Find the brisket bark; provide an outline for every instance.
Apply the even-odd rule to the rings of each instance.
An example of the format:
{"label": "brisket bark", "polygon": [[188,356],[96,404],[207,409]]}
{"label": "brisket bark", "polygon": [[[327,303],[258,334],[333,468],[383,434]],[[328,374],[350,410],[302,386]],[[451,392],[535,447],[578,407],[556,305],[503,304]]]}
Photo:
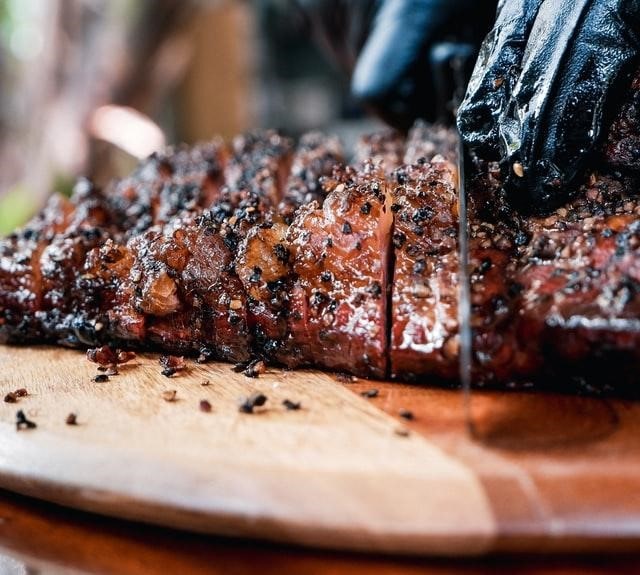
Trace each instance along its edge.
{"label": "brisket bark", "polygon": [[[243,363],[255,357],[291,367],[313,366],[365,376],[427,382],[457,380],[459,351],[456,139],[449,130],[418,123],[406,139],[392,131],[363,138],[349,168],[338,140],[314,133],[303,136],[297,146],[273,130],[239,136],[228,147],[219,140],[189,148],[180,147],[149,157],[131,176],[100,190],[81,180],[70,201],[56,196],[28,226],[0,241],[0,340],[16,343],[51,342],[74,346],[105,344],[137,346]],[[523,218],[512,211],[501,193],[499,167],[478,161],[476,177],[470,182],[470,266],[475,382],[498,385],[516,379],[546,378],[549,373],[622,372],[640,358],[640,206],[635,190],[638,164],[631,153],[637,116],[634,104],[628,104],[613,125],[599,166],[566,205],[547,217]]]}

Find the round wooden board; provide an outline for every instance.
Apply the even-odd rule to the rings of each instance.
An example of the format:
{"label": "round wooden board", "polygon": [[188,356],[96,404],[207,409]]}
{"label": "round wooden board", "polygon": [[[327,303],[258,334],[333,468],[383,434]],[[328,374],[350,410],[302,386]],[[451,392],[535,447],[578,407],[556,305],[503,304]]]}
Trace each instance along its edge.
{"label": "round wooden board", "polygon": [[[91,381],[98,371],[80,352],[50,348],[0,347],[0,393],[25,387],[30,395],[0,406],[0,487],[70,506],[113,516],[203,532],[251,537],[313,546],[398,553],[458,555],[500,550],[635,549],[640,538],[640,452],[638,407],[619,401],[616,422],[598,433],[585,424],[561,446],[537,444],[526,450],[471,442],[465,431],[458,392],[389,383],[368,382],[340,383],[335,376],[313,371],[288,372],[273,368],[255,380],[232,372],[228,364],[189,365],[188,371],[171,378],[162,377],[157,356],[141,356],[121,369],[121,374],[101,384]],[[477,405],[484,414],[545,411],[560,400],[554,396],[480,394]],[[584,399],[571,400],[571,418],[557,421],[569,429],[587,417],[601,417],[601,409]],[[269,398],[265,406],[252,414],[239,413],[238,400],[258,390]],[[16,431],[16,410],[20,409],[38,425],[36,429]],[[402,407],[414,410],[416,420],[408,423],[392,416]],[[359,392],[376,386],[380,392],[374,400],[363,397]],[[290,412],[281,403],[286,399],[301,403],[302,409]],[[203,398],[213,405],[210,414],[198,409]],[[78,426],[64,423],[70,411],[77,414]],[[176,401],[165,401],[162,392],[176,390]]]}
{"label": "round wooden board", "polygon": [[[255,380],[232,372],[228,364],[190,365],[188,372],[171,378],[163,377],[156,357],[144,356],[121,368],[121,374],[103,383],[91,382],[97,368],[77,352],[59,349],[25,349],[0,347],[0,388],[3,393],[24,386],[30,393],[16,404],[2,404],[0,431],[0,486],[66,505],[125,518],[214,533],[246,536],[328,547],[419,553],[478,553],[485,550],[495,531],[493,516],[481,484],[470,469],[415,433],[406,438],[396,433],[398,423],[325,373],[272,370]],[[259,390],[269,397],[266,406],[250,415],[238,412],[238,399]],[[16,431],[15,412],[21,408],[37,425],[37,429]],[[300,411],[289,411],[281,404],[284,399],[302,402]],[[198,403],[205,398],[214,406],[210,414],[201,411]],[[69,412],[77,413],[78,426],[64,423]],[[163,399],[163,391],[177,390],[175,402]]]}

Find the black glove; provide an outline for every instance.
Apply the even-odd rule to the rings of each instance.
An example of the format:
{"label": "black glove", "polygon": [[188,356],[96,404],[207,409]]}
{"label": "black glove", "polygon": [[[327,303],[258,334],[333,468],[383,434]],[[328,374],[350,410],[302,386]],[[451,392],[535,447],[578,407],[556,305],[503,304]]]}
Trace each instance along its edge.
{"label": "black glove", "polygon": [[[442,106],[438,100],[442,96],[438,80],[434,76],[434,62],[449,57],[443,43],[452,42],[463,43],[477,50],[495,15],[496,0],[297,0],[309,16],[313,25],[334,57],[351,76],[351,87],[353,95],[373,109],[387,121],[399,128],[408,128],[418,116],[433,121]],[[435,54],[433,47],[440,44]]]}
{"label": "black glove", "polygon": [[640,0],[507,0],[501,2],[495,26],[484,42],[464,101],[459,111],[458,126],[465,141],[484,155],[502,159],[506,188],[515,204],[526,210],[542,212],[553,208],[566,200],[569,186],[583,170],[612,108],[620,104],[619,91],[637,59],[640,47]]}

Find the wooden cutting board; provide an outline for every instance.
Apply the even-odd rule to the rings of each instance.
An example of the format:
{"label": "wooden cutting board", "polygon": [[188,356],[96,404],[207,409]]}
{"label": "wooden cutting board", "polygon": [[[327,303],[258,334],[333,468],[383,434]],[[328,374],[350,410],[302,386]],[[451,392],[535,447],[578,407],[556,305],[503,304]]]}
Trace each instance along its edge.
{"label": "wooden cutting board", "polygon": [[[187,529],[326,547],[403,553],[478,554],[493,551],[615,550],[640,548],[640,406],[630,402],[566,396],[484,392],[473,396],[473,414],[481,439],[471,439],[465,428],[460,392],[419,386],[362,381],[342,382],[336,376],[313,371],[288,372],[273,368],[255,380],[232,372],[228,364],[189,365],[188,371],[170,379],[163,376],[156,356],[141,356],[121,369],[121,374],[101,384],[91,381],[97,370],[80,352],[53,348],[26,349],[0,346],[0,393],[25,387],[30,395],[0,406],[0,487],[84,510]],[[265,407],[250,415],[238,412],[238,399],[258,391],[269,397]],[[38,425],[36,429],[16,431],[16,410],[21,409]],[[289,412],[281,403],[286,399],[301,403],[302,409]],[[176,390],[176,401],[167,402],[162,396],[166,390]],[[413,422],[397,415],[401,408],[413,411]],[[203,398],[213,405],[210,414],[198,409]],[[65,424],[69,412],[77,413],[78,426]],[[380,391],[374,399],[360,395],[373,387]]]}

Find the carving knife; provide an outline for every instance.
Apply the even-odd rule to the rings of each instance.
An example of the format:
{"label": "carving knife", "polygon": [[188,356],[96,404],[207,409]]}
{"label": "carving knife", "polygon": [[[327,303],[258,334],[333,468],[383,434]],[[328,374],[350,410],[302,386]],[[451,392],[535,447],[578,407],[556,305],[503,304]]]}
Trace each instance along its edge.
{"label": "carving knife", "polygon": [[458,182],[458,208],[459,226],[458,235],[459,265],[458,298],[458,316],[460,345],[459,350],[459,374],[463,395],[463,406],[466,425],[471,436],[474,432],[471,410],[471,395],[473,350],[472,349],[473,342],[471,324],[471,311],[469,265],[469,224],[468,220],[466,186],[466,167],[468,163],[468,155],[462,138],[458,134],[458,156],[457,160]]}
{"label": "carving knife", "polygon": [[[465,181],[468,169],[471,165],[469,155],[462,139],[458,133],[457,165],[458,179],[458,215],[459,219],[458,244],[459,255],[458,308],[459,338],[459,374],[463,395],[463,406],[467,428],[473,436],[473,424],[471,416],[471,386],[472,382],[473,342],[472,337],[468,243],[469,235]],[[434,72],[434,85],[437,114],[441,121],[447,122],[453,112],[454,116],[466,90],[466,84],[475,60],[475,51],[472,45],[460,43],[442,43],[433,47],[430,55],[431,67]]]}

